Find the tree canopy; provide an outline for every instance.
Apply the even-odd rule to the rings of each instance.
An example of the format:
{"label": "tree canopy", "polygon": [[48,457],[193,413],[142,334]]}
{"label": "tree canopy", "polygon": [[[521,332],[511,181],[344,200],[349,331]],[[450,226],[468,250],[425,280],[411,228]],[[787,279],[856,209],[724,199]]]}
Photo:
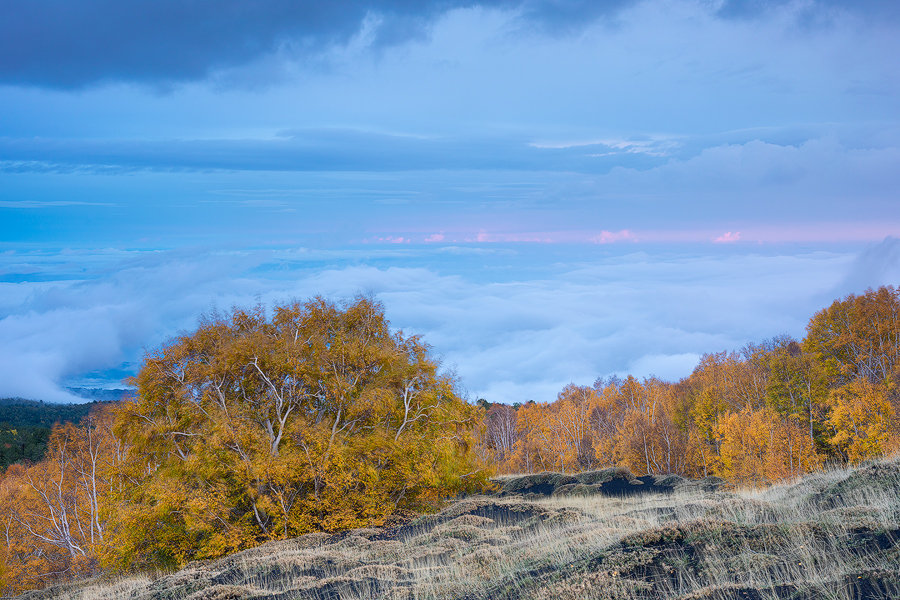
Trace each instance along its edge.
{"label": "tree canopy", "polygon": [[900,289],[887,286],[839,299],[811,317],[803,343],[784,334],[758,344],[750,343],[739,351],[704,354],[691,375],[675,383],[652,378],[598,379],[593,386],[566,386],[551,403],[528,403],[520,407],[487,405],[477,450],[501,472],[569,471],[606,466],[627,466],[637,474],[675,473],[699,477],[718,474],[736,483],[763,484],[806,473],[828,462],[855,462],[900,451]]}
{"label": "tree canopy", "polygon": [[115,432],[130,447],[121,471],[127,482],[117,500],[127,526],[120,528],[122,560],[177,564],[193,558],[217,556],[266,541],[318,530],[331,531],[382,523],[391,513],[420,506],[484,481],[485,476],[471,464],[468,435],[478,411],[458,396],[452,377],[442,373],[421,338],[391,331],[381,304],[366,296],[341,306],[320,297],[275,308],[270,319],[262,306],[207,318],[194,333],[179,337],[148,356],[133,383],[139,388],[137,401],[123,405]]}

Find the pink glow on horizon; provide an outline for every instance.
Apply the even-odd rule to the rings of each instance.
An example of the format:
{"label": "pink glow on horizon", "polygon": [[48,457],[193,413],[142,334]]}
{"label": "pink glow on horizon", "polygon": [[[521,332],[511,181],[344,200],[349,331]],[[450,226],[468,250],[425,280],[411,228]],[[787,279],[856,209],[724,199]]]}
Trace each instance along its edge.
{"label": "pink glow on horizon", "polygon": [[624,229],[617,232],[613,232],[602,230],[600,234],[590,239],[589,241],[599,244],[605,244],[625,241],[636,242],[639,240],[629,229]]}
{"label": "pink glow on horizon", "polygon": [[723,233],[721,229],[658,229],[638,230],[632,229],[589,231],[584,230],[542,231],[516,231],[492,232],[486,229],[432,233],[401,233],[365,239],[363,243],[411,244],[414,238],[421,243],[481,243],[604,244],[627,243],[671,244],[686,243],[695,244],[772,243],[824,243],[877,242],[889,236],[900,237],[900,220],[896,223],[871,223],[867,222],[847,223],[808,223],[793,225],[760,225],[744,224],[740,229],[734,228]]}
{"label": "pink glow on horizon", "polygon": [[412,240],[399,236],[395,237],[389,236],[384,237],[378,237],[371,240],[369,239],[362,240],[362,243],[366,244],[374,242],[379,243],[402,244],[410,244]]}
{"label": "pink glow on horizon", "polygon": [[721,231],[699,229],[693,230],[643,230],[632,232],[644,243],[714,243],[718,244],[739,242],[774,243],[821,243],[878,242],[889,236],[900,237],[900,222],[890,223],[849,222],[814,223],[793,225],[764,225],[760,226],[746,225],[738,231],[732,230],[722,234]]}
{"label": "pink glow on horizon", "polygon": [[740,240],[742,234],[738,231],[733,233],[729,231],[717,237],[712,238],[711,241],[714,243],[734,243]]}
{"label": "pink glow on horizon", "polygon": [[530,243],[554,243],[561,240],[553,239],[552,235],[544,232],[499,233],[489,233],[483,229],[474,237],[468,237],[464,238],[464,242],[491,243],[515,243],[519,242]]}

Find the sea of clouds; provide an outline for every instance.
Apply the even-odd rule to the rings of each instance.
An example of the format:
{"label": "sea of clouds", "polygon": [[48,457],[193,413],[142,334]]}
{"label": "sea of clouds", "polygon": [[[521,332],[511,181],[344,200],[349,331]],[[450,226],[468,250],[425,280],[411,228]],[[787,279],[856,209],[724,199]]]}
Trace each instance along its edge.
{"label": "sea of clouds", "polygon": [[393,327],[424,336],[446,368],[455,369],[470,396],[497,401],[551,400],[569,381],[588,385],[597,377],[629,373],[675,379],[688,375],[703,352],[731,350],[784,332],[802,338],[807,320],[836,297],[900,279],[900,240],[888,238],[859,252],[835,251],[748,252],[746,248],[700,254],[636,251],[615,254],[582,248],[566,251],[528,244],[331,250],[194,248],[166,251],[120,251],[6,252],[0,255],[0,340],[0,397],[14,396],[55,401],[78,401],[64,388],[74,385],[119,387],[118,378],[138,368],[144,352],[158,347],[173,335],[192,330],[203,312],[260,302],[270,306],[319,294],[338,301],[369,292],[382,301]]}

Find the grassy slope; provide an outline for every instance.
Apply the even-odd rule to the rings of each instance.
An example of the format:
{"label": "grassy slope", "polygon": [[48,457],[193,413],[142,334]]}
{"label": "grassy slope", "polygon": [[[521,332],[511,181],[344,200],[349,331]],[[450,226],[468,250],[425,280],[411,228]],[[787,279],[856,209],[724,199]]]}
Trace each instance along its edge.
{"label": "grassy slope", "polygon": [[[413,599],[551,599],[660,598],[704,599],[817,598],[900,598],[900,460],[895,459],[848,470],[836,470],[763,491],[731,491],[676,479],[654,481],[656,492],[609,497],[601,491],[641,488],[628,473],[583,477],[581,493],[571,493],[579,483],[561,475],[502,480],[504,491],[496,496],[463,499],[435,515],[425,516],[401,528],[360,530],[337,536],[318,534],[266,545],[212,562],[190,564],[181,571],[156,578],[140,577],[113,582],[87,582],[24,595],[31,600],[47,598],[95,600],[116,598],[218,600],[246,598],[355,600],[364,598]],[[545,485],[550,480],[556,488],[570,486],[553,496],[511,494],[513,490]]]}

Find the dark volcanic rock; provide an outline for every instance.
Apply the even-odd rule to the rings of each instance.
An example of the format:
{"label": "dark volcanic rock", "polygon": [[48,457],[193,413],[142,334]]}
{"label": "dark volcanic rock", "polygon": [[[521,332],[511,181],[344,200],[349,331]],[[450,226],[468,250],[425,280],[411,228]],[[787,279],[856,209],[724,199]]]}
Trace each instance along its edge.
{"label": "dark volcanic rock", "polygon": [[709,477],[696,481],[686,479],[677,475],[650,475],[635,477],[627,468],[615,467],[606,469],[572,474],[549,472],[518,476],[503,477],[493,480],[499,489],[496,495],[503,497],[514,495],[520,495],[526,498],[554,496],[586,496],[601,495],[613,497],[622,497],[640,494],[659,493],[672,493],[676,491],[694,489],[705,492],[715,492],[727,482],[717,477]]}

